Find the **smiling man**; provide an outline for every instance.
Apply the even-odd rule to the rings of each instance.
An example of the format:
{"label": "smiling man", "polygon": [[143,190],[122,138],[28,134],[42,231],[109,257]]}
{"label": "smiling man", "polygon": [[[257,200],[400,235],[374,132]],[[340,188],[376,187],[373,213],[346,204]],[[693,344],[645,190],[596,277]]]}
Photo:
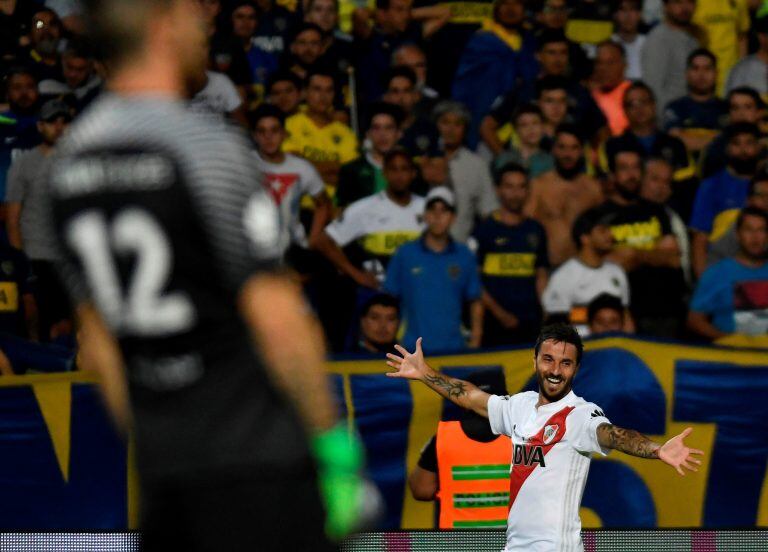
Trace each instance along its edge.
{"label": "smiling man", "polygon": [[493,432],[511,437],[513,446],[507,526],[507,542],[503,552],[583,550],[580,534],[581,524],[578,513],[592,453],[607,454],[611,448],[642,458],[662,460],[684,476],[684,469],[696,471],[701,462],[693,456],[704,453],[687,447],[683,441],[692,431],[690,427],[661,446],[637,432],[612,425],[598,406],[579,397],[572,391],[573,380],[579,368],[583,350],[581,339],[573,326],[553,325],[542,328],[534,349],[534,367],[539,390],[507,396],[491,395],[468,382],[449,377],[433,370],[425,361],[419,339],[413,354],[396,345],[401,355],[387,354],[387,364],[396,370],[387,376],[421,381],[439,394],[461,407],[488,418]]}

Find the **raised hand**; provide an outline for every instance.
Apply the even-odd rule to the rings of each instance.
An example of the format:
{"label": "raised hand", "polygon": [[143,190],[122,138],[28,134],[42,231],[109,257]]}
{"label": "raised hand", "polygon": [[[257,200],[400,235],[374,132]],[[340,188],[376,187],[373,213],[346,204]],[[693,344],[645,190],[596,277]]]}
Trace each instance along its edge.
{"label": "raised hand", "polygon": [[703,455],[703,451],[687,447],[684,443],[684,439],[693,431],[691,427],[685,429],[682,433],[674,437],[661,446],[657,452],[660,460],[674,468],[681,476],[685,475],[683,468],[693,472],[698,472],[698,466],[702,465],[700,460],[693,457],[693,455]]}
{"label": "raised hand", "polygon": [[423,339],[417,338],[416,347],[414,352],[410,353],[403,347],[399,345],[395,345],[395,349],[399,352],[401,356],[390,353],[387,354],[387,365],[397,371],[385,374],[390,377],[403,378],[417,380],[421,380],[428,369],[424,357],[421,345]]}

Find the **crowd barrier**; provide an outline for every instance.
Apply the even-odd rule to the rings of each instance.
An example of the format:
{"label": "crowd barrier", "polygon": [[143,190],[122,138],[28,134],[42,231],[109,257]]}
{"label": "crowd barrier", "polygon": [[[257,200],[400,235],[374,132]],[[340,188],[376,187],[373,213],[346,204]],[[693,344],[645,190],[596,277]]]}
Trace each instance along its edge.
{"label": "crowd barrier", "polygon": [[[599,405],[615,424],[634,428],[662,441],[692,425],[691,445],[705,451],[701,472],[682,478],[663,464],[615,453],[593,462],[580,511],[586,528],[706,527],[711,528],[768,526],[768,429],[768,355],[764,352],[716,347],[699,347],[618,337],[590,341],[575,386],[576,393]],[[137,502],[133,472],[126,449],[113,432],[99,402],[92,374],[69,373],[0,378],[0,517],[0,527],[56,530],[71,528],[119,530],[136,526]],[[386,366],[381,359],[338,359],[328,365],[347,421],[359,431],[367,450],[369,474],[380,489],[387,507],[381,530],[433,528],[434,504],[414,501],[405,486],[406,473],[414,467],[422,447],[434,432],[439,419],[457,419],[459,411],[421,384],[385,377]],[[509,393],[533,388],[532,351],[523,349],[431,357],[432,364],[459,378],[478,368],[503,371]]]}

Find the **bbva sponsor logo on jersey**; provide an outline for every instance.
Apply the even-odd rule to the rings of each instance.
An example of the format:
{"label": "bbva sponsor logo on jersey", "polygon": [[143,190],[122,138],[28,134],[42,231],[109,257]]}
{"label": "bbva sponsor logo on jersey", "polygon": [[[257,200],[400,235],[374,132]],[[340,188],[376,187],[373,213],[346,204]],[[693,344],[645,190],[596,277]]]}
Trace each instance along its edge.
{"label": "bbva sponsor logo on jersey", "polygon": [[555,438],[559,430],[559,424],[553,424],[545,426],[543,436],[543,444],[548,445]]}
{"label": "bbva sponsor logo on jersey", "polygon": [[516,444],[514,446],[513,465],[521,465],[530,466],[535,463],[542,467],[546,467],[542,446],[538,445],[532,446],[528,445]]}

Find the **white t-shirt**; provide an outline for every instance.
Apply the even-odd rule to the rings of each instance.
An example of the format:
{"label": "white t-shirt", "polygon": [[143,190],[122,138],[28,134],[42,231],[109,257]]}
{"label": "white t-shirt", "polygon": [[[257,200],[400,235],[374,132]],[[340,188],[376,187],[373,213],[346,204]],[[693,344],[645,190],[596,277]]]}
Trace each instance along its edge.
{"label": "white t-shirt", "polygon": [[599,446],[596,431],[598,426],[609,421],[599,407],[575,395],[572,391],[559,401],[537,407],[538,393],[532,391],[509,396],[491,396],[488,403],[489,424],[494,433],[510,436],[513,444],[510,490],[510,508],[507,523],[505,552],[561,552],[582,551],[579,508],[586,481],[592,452],[605,455],[609,452]]}
{"label": "white t-shirt", "polygon": [[222,73],[211,71],[206,71],[208,81],[204,88],[197,93],[190,102],[190,109],[195,112],[200,113],[211,113],[225,115],[237,109],[242,103],[242,99],[235,86],[229,77]]}
{"label": "white t-shirt", "polygon": [[374,195],[363,198],[349,205],[341,215],[326,227],[325,231],[341,248],[357,240],[361,241],[361,247],[371,259],[364,264],[363,268],[383,278],[384,268],[380,258],[389,258],[402,243],[416,239],[421,233],[424,227],[423,218],[425,201],[422,197],[412,194],[410,204],[402,206],[392,201],[384,190]]}
{"label": "white t-shirt", "polygon": [[304,195],[316,196],[324,190],[324,184],[319,174],[312,164],[305,160],[291,154],[285,154],[285,160],[279,164],[272,163],[263,159],[256,153],[257,164],[265,176],[264,184],[277,204],[280,213],[283,237],[282,242],[284,251],[292,242],[304,248],[308,247],[306,233],[299,219],[300,203]]}
{"label": "white t-shirt", "polygon": [[628,308],[630,300],[628,280],[625,271],[617,264],[610,262],[605,262],[598,268],[593,268],[584,264],[576,258],[571,258],[553,273],[542,296],[542,306],[547,315],[567,313],[570,317],[570,321],[576,328],[582,336],[589,335],[587,324],[587,307],[591,301],[599,295],[606,293],[618,297],[624,306]]}

